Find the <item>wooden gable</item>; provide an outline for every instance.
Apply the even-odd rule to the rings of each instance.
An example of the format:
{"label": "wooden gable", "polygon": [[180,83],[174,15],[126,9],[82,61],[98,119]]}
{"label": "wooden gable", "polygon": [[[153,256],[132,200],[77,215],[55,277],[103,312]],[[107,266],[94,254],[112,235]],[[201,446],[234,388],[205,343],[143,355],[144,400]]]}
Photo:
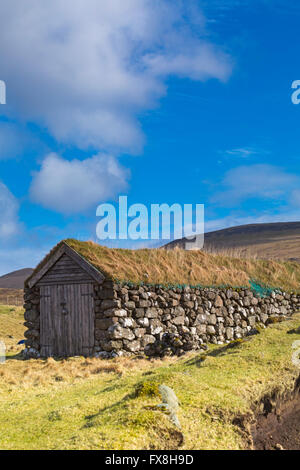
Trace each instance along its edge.
{"label": "wooden gable", "polygon": [[31,288],[36,285],[40,286],[44,285],[73,283],[82,283],[93,282],[102,283],[104,279],[104,275],[100,272],[80,255],[66,244],[64,242],[52,255],[42,267],[30,277],[27,281],[28,286]]}
{"label": "wooden gable", "polygon": [[46,285],[56,284],[61,283],[67,283],[71,282],[73,283],[90,282],[94,282],[94,279],[79,265],[71,258],[67,254],[63,254],[61,257],[46,273],[37,283],[37,286]]}

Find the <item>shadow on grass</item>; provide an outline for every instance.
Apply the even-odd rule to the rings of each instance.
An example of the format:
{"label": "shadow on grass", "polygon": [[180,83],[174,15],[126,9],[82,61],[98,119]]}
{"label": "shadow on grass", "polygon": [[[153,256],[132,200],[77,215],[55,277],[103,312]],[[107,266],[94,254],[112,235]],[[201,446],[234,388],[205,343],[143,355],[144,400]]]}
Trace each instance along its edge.
{"label": "shadow on grass", "polygon": [[120,400],[108,406],[106,406],[100,409],[99,410],[98,412],[91,415],[89,415],[85,416],[85,420],[87,421],[82,428],[82,429],[91,427],[99,425],[98,424],[96,420],[96,419],[101,416],[104,412],[109,411],[115,411],[121,404],[121,406],[125,404],[125,402],[129,402],[127,401],[133,399],[136,397],[136,393],[134,391],[133,393],[127,394]]}
{"label": "shadow on grass", "polygon": [[237,354],[239,347],[252,339],[254,335],[252,335],[245,338],[243,338],[243,340],[239,342],[233,342],[214,350],[207,352],[201,353],[196,357],[190,359],[184,363],[185,365],[190,366],[194,365],[198,367],[201,367],[204,363],[206,358],[209,357],[217,357],[226,355],[230,354],[232,354],[230,355]]}
{"label": "shadow on grass", "polygon": [[[7,355],[6,358],[6,362],[8,362],[12,360],[16,360],[25,362],[33,359],[34,360],[42,361],[43,362],[47,362],[47,359],[49,359],[45,357],[41,357],[37,359],[33,358],[24,358],[22,352],[20,352],[13,355]],[[56,362],[62,362],[69,358],[63,357],[50,357]]]}
{"label": "shadow on grass", "polygon": [[297,328],[292,329],[288,331],[287,330],[287,334],[300,334],[300,326]]}
{"label": "shadow on grass", "polygon": [[7,355],[6,358],[6,362],[8,362],[12,360],[24,361],[25,363],[26,359],[23,356],[21,352],[13,355]]}

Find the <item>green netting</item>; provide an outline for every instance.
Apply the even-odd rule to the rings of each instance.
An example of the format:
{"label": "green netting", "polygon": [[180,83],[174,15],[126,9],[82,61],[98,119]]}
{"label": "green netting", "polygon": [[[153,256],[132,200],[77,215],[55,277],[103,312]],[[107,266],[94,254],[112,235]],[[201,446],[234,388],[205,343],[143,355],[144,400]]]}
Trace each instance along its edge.
{"label": "green netting", "polygon": [[252,292],[257,296],[262,298],[269,297],[270,297],[273,292],[277,292],[277,289],[273,288],[270,287],[254,279],[250,279],[249,282]]}

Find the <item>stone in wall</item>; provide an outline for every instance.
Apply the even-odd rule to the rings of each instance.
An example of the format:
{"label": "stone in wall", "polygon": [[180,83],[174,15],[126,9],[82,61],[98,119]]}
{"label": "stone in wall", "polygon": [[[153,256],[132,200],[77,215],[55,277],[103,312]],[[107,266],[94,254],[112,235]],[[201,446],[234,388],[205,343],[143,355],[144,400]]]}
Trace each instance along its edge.
{"label": "stone in wall", "polygon": [[37,288],[30,289],[25,287],[24,294],[24,309],[25,311],[24,316],[25,320],[24,324],[27,328],[27,331],[25,331],[25,344],[27,348],[32,348],[38,351],[40,350],[40,314],[39,307],[40,303],[39,298],[39,289]]}
{"label": "stone in wall", "polygon": [[27,329],[24,334],[25,338],[25,349],[23,352],[23,358],[36,358],[40,357],[39,350],[40,352],[40,307],[39,292],[39,288],[24,288],[24,318],[25,320],[24,325]]}

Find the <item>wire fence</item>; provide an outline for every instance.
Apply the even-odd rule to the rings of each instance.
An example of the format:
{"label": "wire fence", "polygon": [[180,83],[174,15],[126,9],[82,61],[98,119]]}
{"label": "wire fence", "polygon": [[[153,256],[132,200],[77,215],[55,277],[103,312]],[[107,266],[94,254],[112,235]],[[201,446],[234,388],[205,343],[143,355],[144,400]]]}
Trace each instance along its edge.
{"label": "wire fence", "polygon": [[23,306],[24,301],[22,297],[10,296],[9,295],[7,296],[4,295],[0,296],[0,304],[4,305],[17,306]]}

